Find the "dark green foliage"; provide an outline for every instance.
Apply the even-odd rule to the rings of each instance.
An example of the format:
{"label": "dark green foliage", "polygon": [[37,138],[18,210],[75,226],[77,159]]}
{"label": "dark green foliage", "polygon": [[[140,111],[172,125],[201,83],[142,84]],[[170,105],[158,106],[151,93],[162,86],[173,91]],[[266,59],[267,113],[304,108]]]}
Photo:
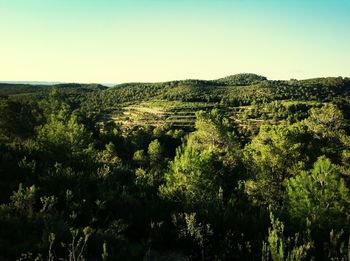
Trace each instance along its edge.
{"label": "dark green foliage", "polygon": [[53,86],[12,85],[0,84],[0,213],[0,260],[263,260],[348,260],[350,253],[350,193],[350,92],[350,80],[346,78],[322,78],[299,81],[269,81],[265,77],[252,74],[241,74],[211,81],[189,80],[160,83],[128,83],[109,88],[100,85],[60,84]]}
{"label": "dark green foliage", "polygon": [[251,85],[262,81],[266,81],[267,79],[266,77],[254,74],[248,73],[244,73],[246,74],[239,74],[233,75],[218,79],[217,81],[221,83],[223,83],[227,85]]}
{"label": "dark green foliage", "polygon": [[18,137],[19,138],[28,138],[34,134],[34,128],[40,121],[40,112],[38,112],[39,109],[37,105],[28,103],[23,103],[12,101],[7,98],[0,98],[0,138],[8,138],[10,139]]}

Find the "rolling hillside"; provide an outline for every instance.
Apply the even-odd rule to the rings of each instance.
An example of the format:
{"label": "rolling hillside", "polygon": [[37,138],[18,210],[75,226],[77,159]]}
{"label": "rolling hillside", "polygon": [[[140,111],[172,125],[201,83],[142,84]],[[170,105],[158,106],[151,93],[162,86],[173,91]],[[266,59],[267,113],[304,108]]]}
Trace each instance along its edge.
{"label": "rolling hillside", "polygon": [[[292,106],[285,106],[286,101],[295,101],[292,110],[299,110],[299,114],[305,116],[305,111],[314,105],[329,101],[341,101],[346,106],[350,92],[350,79],[339,77],[320,78],[303,80],[275,81],[266,80],[266,77],[253,74],[237,74],[214,80],[187,80],[153,83],[124,83],[109,88],[105,86],[96,84],[72,84],[42,85],[0,84],[0,95],[8,95],[15,99],[31,99],[35,97],[40,99],[46,96],[52,88],[59,88],[61,93],[75,104],[104,122],[113,121],[128,128],[140,125],[162,126],[167,125],[188,130],[193,130],[196,112],[202,110],[209,110],[216,108],[235,120],[242,128],[253,129],[266,121],[271,123],[287,119],[283,115],[283,111],[288,111]],[[276,116],[276,109],[279,105],[280,115]],[[305,108],[302,104],[308,104]],[[258,108],[260,112],[256,114]]]}

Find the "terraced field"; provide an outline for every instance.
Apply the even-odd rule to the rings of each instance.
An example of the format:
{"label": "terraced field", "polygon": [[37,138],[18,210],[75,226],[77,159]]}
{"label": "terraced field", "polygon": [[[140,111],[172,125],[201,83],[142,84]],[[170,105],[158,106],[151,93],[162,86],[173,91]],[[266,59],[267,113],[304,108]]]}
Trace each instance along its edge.
{"label": "terraced field", "polygon": [[116,123],[126,127],[129,127],[143,125],[160,126],[169,125],[176,128],[193,129],[195,120],[195,112],[202,110],[211,110],[218,105],[214,103],[186,102],[167,101],[161,100],[157,100],[155,101],[143,102],[139,104],[122,107],[115,110],[106,117],[108,118]]}
{"label": "terraced field", "polygon": [[[151,126],[158,127],[167,126],[182,129],[186,131],[192,131],[194,128],[196,118],[195,113],[202,110],[207,111],[216,108],[225,114],[229,118],[235,122],[240,129],[256,132],[261,124],[276,124],[280,122],[280,120],[273,117],[274,113],[269,107],[260,108],[255,105],[230,107],[221,105],[222,104],[211,102],[189,102],[158,100],[152,100],[134,104],[122,105],[111,112],[102,116],[101,121],[107,122],[112,121],[121,126],[125,129],[129,129],[136,126]],[[285,107],[289,107],[293,105],[306,105],[311,106],[318,105],[314,102],[302,101],[295,102],[281,101],[280,104]],[[256,113],[257,107],[264,115],[257,116]]]}
{"label": "terraced field", "polygon": [[237,124],[243,128],[246,128],[251,125],[256,126],[262,124],[263,120],[251,119],[245,119],[243,116],[245,112],[251,110],[251,106],[225,107],[216,103],[185,102],[158,100],[151,100],[153,101],[144,102],[137,104],[121,107],[114,110],[109,114],[104,115],[103,119],[106,121],[113,121],[124,128],[128,129],[136,126],[151,125],[149,126],[159,127],[167,125],[176,128],[180,128],[191,132],[194,128],[196,118],[195,114],[199,111],[208,111],[216,108],[225,113],[230,118],[234,120]]}

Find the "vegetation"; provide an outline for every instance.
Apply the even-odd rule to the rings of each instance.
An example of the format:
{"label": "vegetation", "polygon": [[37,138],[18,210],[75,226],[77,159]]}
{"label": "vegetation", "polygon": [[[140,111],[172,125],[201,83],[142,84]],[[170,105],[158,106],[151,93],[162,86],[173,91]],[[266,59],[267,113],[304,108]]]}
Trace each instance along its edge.
{"label": "vegetation", "polygon": [[99,85],[73,84],[46,86],[0,84],[0,260],[257,260],[350,260],[350,78],[322,78],[298,81],[269,81],[265,77],[252,74],[241,74],[211,81],[189,80],[160,83],[128,83],[109,88]]}

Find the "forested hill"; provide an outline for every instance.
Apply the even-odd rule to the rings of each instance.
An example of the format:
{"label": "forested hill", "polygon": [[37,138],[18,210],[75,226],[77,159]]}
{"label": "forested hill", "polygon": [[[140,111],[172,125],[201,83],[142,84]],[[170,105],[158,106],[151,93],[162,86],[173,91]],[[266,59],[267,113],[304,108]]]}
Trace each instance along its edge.
{"label": "forested hill", "polygon": [[[127,120],[130,125],[149,125],[170,124],[190,129],[194,127],[195,111],[218,108],[230,115],[240,119],[242,125],[252,126],[252,120],[248,123],[245,118],[253,117],[260,120],[261,116],[268,118],[274,117],[271,112],[257,108],[261,105],[277,102],[283,105],[276,105],[285,107],[286,101],[296,101],[301,107],[300,102],[327,102],[332,101],[346,106],[350,90],[350,78],[332,77],[301,80],[269,80],[263,76],[247,73],[228,76],[215,80],[186,80],[152,83],[124,83],[109,87],[97,84],[78,84],[74,83],[68,84],[42,85],[14,84],[0,84],[0,95],[7,95],[12,100],[30,101],[45,98],[52,89],[60,89],[60,95],[68,99],[74,108],[79,108],[89,115],[93,115],[104,122],[111,120],[121,123]],[[261,114],[256,118],[255,114]],[[256,113],[257,109],[261,112]]]}
{"label": "forested hill", "polygon": [[33,84],[11,83],[0,83],[0,94],[2,95],[25,94],[25,93],[38,94],[47,94],[52,88],[56,88],[68,90],[86,91],[87,90],[103,90],[107,88],[108,87],[98,84],[80,84],[76,83],[58,84],[53,84],[49,85],[41,84],[37,85]]}
{"label": "forested hill", "polygon": [[[204,87],[217,86],[272,86],[284,86],[325,87],[341,87],[349,85],[350,78],[335,77],[319,78],[303,80],[299,80],[292,79],[288,81],[269,81],[266,77],[254,74],[250,74],[240,74],[232,75],[215,80],[184,80],[155,83],[125,83],[116,85],[110,89],[123,89],[139,87],[141,88],[145,88],[153,86],[161,87],[167,90],[175,87],[182,86]],[[56,87],[61,88],[101,90],[107,89],[107,87],[99,84],[88,84],[70,83],[46,85],[42,84],[37,85],[33,84],[22,84],[0,83],[0,94],[7,94],[29,92],[33,93],[51,89]]]}
{"label": "forested hill", "polygon": [[162,83],[134,83],[118,85],[111,89],[107,90],[106,95],[113,99],[115,98],[121,101],[138,101],[151,98],[172,100],[189,101],[198,101],[207,102],[205,101],[223,102],[227,104],[246,104],[255,101],[263,100],[268,101],[284,99],[318,99],[331,98],[337,95],[349,94],[350,86],[350,78],[323,78],[304,80],[299,81],[295,80],[285,81],[270,81],[261,76],[249,74],[244,74],[226,77],[218,80],[209,81],[197,80],[192,80],[174,81]]}
{"label": "forested hill", "polygon": [[0,260],[165,260],[284,260],[349,260],[350,251],[350,79],[339,77],[320,78],[303,80],[273,81],[254,74],[240,74],[213,80],[186,80],[157,83],[125,83],[110,88],[97,84],[64,84],[50,85],[0,84]]}

